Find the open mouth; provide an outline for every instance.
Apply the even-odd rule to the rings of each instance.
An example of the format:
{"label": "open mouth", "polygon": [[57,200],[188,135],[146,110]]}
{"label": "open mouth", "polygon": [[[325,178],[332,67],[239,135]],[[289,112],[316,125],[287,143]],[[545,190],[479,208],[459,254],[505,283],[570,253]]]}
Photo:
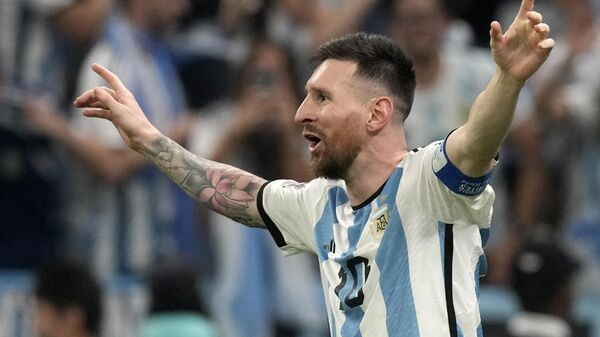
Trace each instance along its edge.
{"label": "open mouth", "polygon": [[315,135],[311,134],[305,133],[303,137],[309,141],[309,150],[312,154],[316,149],[321,140],[320,138]]}

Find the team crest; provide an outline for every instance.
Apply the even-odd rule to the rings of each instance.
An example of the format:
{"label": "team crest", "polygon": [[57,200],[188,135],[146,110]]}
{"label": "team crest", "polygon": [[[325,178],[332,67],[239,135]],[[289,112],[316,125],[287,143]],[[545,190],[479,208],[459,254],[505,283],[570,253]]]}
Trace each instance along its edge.
{"label": "team crest", "polygon": [[370,223],[369,225],[371,229],[373,236],[380,238],[382,237],[388,225],[389,221],[389,211],[386,205],[375,211],[371,217]]}

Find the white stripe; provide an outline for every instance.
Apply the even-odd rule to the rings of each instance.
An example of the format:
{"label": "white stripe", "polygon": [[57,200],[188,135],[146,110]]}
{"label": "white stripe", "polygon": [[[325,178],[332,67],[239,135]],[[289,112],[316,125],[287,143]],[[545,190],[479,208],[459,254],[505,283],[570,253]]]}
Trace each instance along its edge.
{"label": "white stripe", "polygon": [[481,245],[481,240],[479,234],[479,229],[477,225],[453,225],[454,237],[453,274],[453,297],[457,321],[465,337],[477,337],[477,328],[480,322],[480,318],[478,304],[475,291],[475,270],[480,256],[483,252]]}
{"label": "white stripe", "polygon": [[[403,209],[401,205],[411,204],[406,202],[398,202],[399,212],[402,216],[402,221],[407,243],[410,277],[418,325],[421,336],[447,336],[449,329],[445,301],[444,281],[440,246],[438,232],[437,220],[430,216],[419,214],[422,210],[412,210],[408,208]],[[399,200],[402,193],[398,193]]]}
{"label": "white stripe", "polygon": [[364,305],[369,307],[369,310],[366,312],[360,325],[360,329],[362,336],[367,336],[388,337],[388,333],[386,325],[387,312],[379,281],[380,277],[380,272],[378,267],[373,259],[370,271],[369,277],[372,281],[367,283],[363,288],[365,299]]}
{"label": "white stripe", "polygon": [[333,232],[336,249],[336,255],[340,255],[342,252],[346,252],[350,249],[350,245],[348,235],[348,230],[349,226],[354,224],[354,216],[352,212],[352,208],[350,207],[349,203],[346,203],[336,207],[336,215],[338,222],[333,225]]}

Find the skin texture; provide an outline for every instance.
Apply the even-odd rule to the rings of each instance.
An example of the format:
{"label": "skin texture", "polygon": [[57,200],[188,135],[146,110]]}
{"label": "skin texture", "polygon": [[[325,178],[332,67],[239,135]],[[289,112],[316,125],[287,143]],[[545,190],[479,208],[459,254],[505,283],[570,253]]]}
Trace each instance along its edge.
{"label": "skin texture", "polygon": [[[402,123],[393,118],[395,111],[391,94],[382,89],[367,95],[357,94],[361,78],[355,75],[357,65],[353,62],[328,59],[318,66],[306,85],[307,95],[296,114],[295,121],[302,125],[304,136],[316,136],[322,140],[312,149],[314,169],[324,168],[326,163],[345,150],[354,149],[354,141],[361,145],[357,154],[350,153],[345,172],[338,172],[345,180],[350,202],[354,205],[360,204],[377,190],[407,153]],[[83,108],[86,116],[106,119],[112,122],[128,146],[142,154],[153,162],[190,195],[213,210],[249,226],[262,226],[262,221],[258,213],[256,199],[259,187],[265,180],[233,167],[198,158],[161,134],[147,119],[133,96],[116,75],[96,63],[93,68],[112,88],[94,88],[83,93],[75,102],[75,106]],[[450,160],[464,173],[471,176],[480,176],[490,170],[495,156],[508,131],[519,92],[527,79],[538,69],[548,56],[554,44],[553,40],[548,38],[549,27],[542,22],[542,15],[533,11],[533,0],[524,0],[515,20],[504,34],[498,22],[492,22],[490,31],[492,52],[497,66],[497,73],[473,105],[468,121],[448,138],[446,149]]]}

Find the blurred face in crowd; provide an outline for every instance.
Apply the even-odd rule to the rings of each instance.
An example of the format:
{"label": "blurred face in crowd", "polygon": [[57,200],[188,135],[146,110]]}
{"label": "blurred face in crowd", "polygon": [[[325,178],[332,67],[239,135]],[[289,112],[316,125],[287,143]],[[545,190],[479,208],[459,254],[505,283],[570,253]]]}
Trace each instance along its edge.
{"label": "blurred face in crowd", "polygon": [[294,95],[294,85],[292,76],[286,53],[277,45],[267,42],[262,42],[255,47],[248,64],[247,68],[252,70],[246,72],[244,82],[248,84],[244,88],[244,90],[259,90],[272,95]]}
{"label": "blurred face in crowd", "polygon": [[70,308],[62,309],[42,299],[36,299],[36,307],[34,328],[38,337],[75,337],[86,336],[84,327],[82,311],[74,307]]}
{"label": "blurred face in crowd", "polygon": [[311,166],[316,176],[321,176],[331,179],[351,179],[348,175],[348,171],[361,150],[366,134],[365,124],[368,120],[367,105],[369,101],[363,80],[354,75],[358,65],[353,62],[328,59],[318,66],[308,81],[306,86],[307,96],[296,112],[295,121],[303,126],[303,135],[309,142],[309,149],[311,153]]}
{"label": "blurred face in crowd", "polygon": [[416,63],[422,62],[436,56],[442,48],[443,40],[447,27],[447,18],[440,4],[439,0],[396,0],[394,7],[394,17],[391,29],[391,36]]}
{"label": "blurred face in crowd", "polygon": [[[155,32],[160,33],[165,29],[176,23],[181,17],[187,13],[190,7],[189,0],[139,0],[140,4],[137,8],[141,11],[143,11],[144,21],[146,22],[147,28]],[[135,0],[129,0],[132,1],[137,1]]]}
{"label": "blurred face in crowd", "polygon": [[279,6],[283,9],[292,17],[297,20],[301,22],[310,22],[315,14],[315,10],[317,10],[318,0],[278,0]]}

